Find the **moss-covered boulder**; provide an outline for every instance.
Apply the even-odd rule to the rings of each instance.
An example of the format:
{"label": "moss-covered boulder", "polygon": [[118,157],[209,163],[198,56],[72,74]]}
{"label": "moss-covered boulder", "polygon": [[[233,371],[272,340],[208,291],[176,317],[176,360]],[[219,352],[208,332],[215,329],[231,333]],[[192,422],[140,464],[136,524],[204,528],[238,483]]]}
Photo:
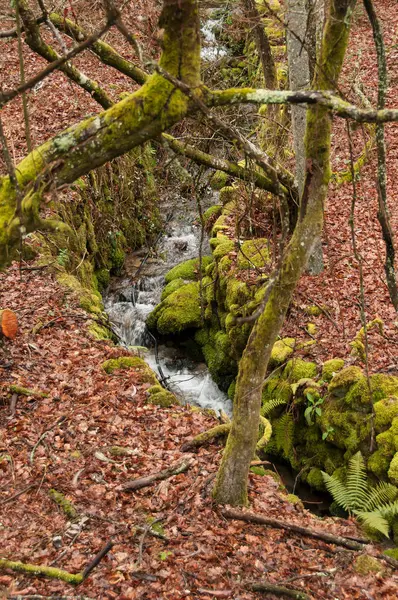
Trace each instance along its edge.
{"label": "moss-covered boulder", "polygon": [[167,408],[173,405],[180,404],[179,400],[175,396],[175,395],[158,384],[150,387],[147,391],[149,397],[148,401],[149,403],[163,408]]}
{"label": "moss-covered boulder", "polygon": [[288,359],[293,353],[296,342],[295,338],[286,337],[276,342],[275,343],[272,349],[269,364],[270,368],[274,368],[285,363]]}
{"label": "moss-covered boulder", "polygon": [[342,359],[336,358],[328,360],[323,363],[322,372],[322,379],[325,381],[330,382],[337,373],[341,371],[344,367],[344,360]]}
{"label": "moss-covered boulder", "polygon": [[265,267],[270,261],[269,246],[269,241],[264,238],[256,238],[254,239],[248,240],[242,243],[239,250],[237,260],[237,265],[239,269],[249,269]]}
{"label": "moss-covered boulder", "polygon": [[393,421],[395,417],[398,417],[398,396],[391,396],[378,401],[374,403],[375,421],[374,423],[376,431],[383,431],[387,428],[391,427]]}
{"label": "moss-covered boulder", "polygon": [[161,301],[165,300],[169,295],[177,290],[186,284],[185,280],[181,278],[176,278],[178,279],[174,279],[167,284],[163,290],[162,293],[161,297]]}
{"label": "moss-covered boulder", "polygon": [[284,377],[291,382],[297,382],[303,379],[312,379],[316,377],[317,373],[317,367],[316,363],[296,358],[294,359],[290,359],[287,363],[283,373]]}
{"label": "moss-covered boulder", "polygon": [[138,375],[143,383],[150,383],[153,385],[157,385],[158,381],[155,374],[146,362],[142,359],[136,356],[125,356],[114,359],[109,359],[102,364],[102,368],[108,375],[112,375],[117,369],[133,369]]}
{"label": "moss-covered boulder", "polygon": [[381,573],[382,574],[385,570],[383,563],[379,560],[367,554],[360,554],[354,561],[353,565],[354,571],[361,575],[365,576],[377,573]]}
{"label": "moss-covered boulder", "polygon": [[198,282],[191,282],[180,287],[169,295],[152,311],[147,320],[147,326],[151,329],[156,329],[161,335],[175,334],[179,334],[185,330],[200,327],[201,323],[201,312]]}
{"label": "moss-covered boulder", "polygon": [[351,366],[343,369],[335,375],[329,386],[329,392],[337,397],[342,397],[346,395],[350,388],[355,383],[364,379],[362,370],[358,367],[354,366]]}
{"label": "moss-covered boulder", "polygon": [[228,174],[223,171],[218,170],[214,172],[214,173],[210,179],[210,185],[213,190],[220,190],[227,185],[229,177]]}
{"label": "moss-covered boulder", "polygon": [[[176,279],[191,280],[196,280],[199,278],[200,266],[200,262],[198,258],[194,258],[179,264],[174,267],[166,274],[165,279],[166,283],[169,283]],[[206,268],[213,260],[211,256],[203,256],[202,259],[202,273],[204,273]]]}

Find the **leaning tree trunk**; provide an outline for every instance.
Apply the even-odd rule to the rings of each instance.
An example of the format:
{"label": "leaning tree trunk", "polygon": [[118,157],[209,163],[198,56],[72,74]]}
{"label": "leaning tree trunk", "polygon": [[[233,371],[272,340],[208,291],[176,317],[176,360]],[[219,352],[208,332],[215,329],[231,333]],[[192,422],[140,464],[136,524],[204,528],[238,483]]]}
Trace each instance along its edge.
{"label": "leaning tree trunk", "polygon": [[[10,176],[0,177],[0,269],[8,264],[16,247],[22,227],[27,233],[38,228],[59,229],[67,227],[64,223],[48,219],[42,220],[39,213],[43,195],[51,186],[59,187],[71,183],[84,174],[150,139],[155,138],[185,116],[189,108],[189,98],[160,74],[156,72],[148,78],[139,90],[101,113],[84,120],[59,134],[31,152],[15,169],[17,184],[13,182]],[[163,49],[159,64],[162,69],[197,91],[200,87],[200,44],[197,0],[164,0],[159,24],[163,31],[162,45]],[[27,36],[32,46],[42,44],[33,25],[29,22],[29,15],[24,11],[28,26]],[[41,45],[42,52],[48,58],[48,47]]]}
{"label": "leaning tree trunk", "polygon": [[[298,222],[283,259],[281,268],[264,310],[255,323],[240,362],[234,401],[233,421],[213,491],[216,502],[233,505],[243,505],[247,503],[247,482],[250,463],[254,455],[258,432],[262,388],[272,347],[281,328],[296,285],[314,248],[314,240],[318,239],[322,231],[324,206],[330,177],[330,148],[331,118],[327,108],[317,105],[308,109],[305,143],[306,159],[306,170]],[[332,89],[339,77],[347,45],[351,14],[357,0],[331,0],[314,80],[314,89]]]}

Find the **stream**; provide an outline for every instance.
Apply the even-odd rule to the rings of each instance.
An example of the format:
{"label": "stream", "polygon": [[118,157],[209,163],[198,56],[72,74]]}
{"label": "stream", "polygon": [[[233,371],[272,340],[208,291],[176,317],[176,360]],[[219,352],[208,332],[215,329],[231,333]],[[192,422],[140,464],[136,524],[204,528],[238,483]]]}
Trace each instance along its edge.
{"label": "stream", "polygon": [[[105,299],[105,309],[123,346],[142,346],[146,348],[142,356],[164,384],[183,402],[232,414],[232,403],[213,381],[205,363],[196,363],[186,356],[186,350],[170,343],[159,344],[148,330],[145,323],[147,317],[159,302],[164,284],[164,275],[173,267],[183,261],[198,257],[199,251],[201,228],[196,222],[197,208],[184,198],[176,198],[171,218],[166,223],[164,233],[157,243],[155,256],[146,259],[147,249],[133,253],[127,260],[126,269],[128,277],[116,279]],[[211,252],[206,239],[202,252],[207,255]],[[212,197],[210,204],[217,202],[217,198]]]}

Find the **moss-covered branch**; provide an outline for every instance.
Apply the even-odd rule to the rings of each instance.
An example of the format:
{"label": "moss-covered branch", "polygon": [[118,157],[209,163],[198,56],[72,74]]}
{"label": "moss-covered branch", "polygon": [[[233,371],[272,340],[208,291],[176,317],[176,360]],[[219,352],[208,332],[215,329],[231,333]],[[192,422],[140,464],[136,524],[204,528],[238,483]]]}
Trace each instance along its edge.
{"label": "moss-covered branch", "polygon": [[274,179],[267,177],[267,173],[256,170],[249,169],[230,161],[204,152],[192,146],[179,141],[168,134],[163,134],[162,138],[166,141],[170,148],[179,154],[188,157],[197,163],[216,170],[222,171],[238,179],[248,182],[252,182],[258,187],[275,194],[283,192],[285,195],[295,196],[295,190],[286,188],[283,184],[276,185]]}
{"label": "moss-covered branch", "polygon": [[73,585],[78,585],[82,583],[84,579],[83,578],[83,573],[73,574],[58,568],[41,565],[37,565],[8,560],[0,558],[0,569],[5,569],[15,571],[26,575],[43,576],[53,579],[57,579]]}
{"label": "moss-covered branch", "polygon": [[[73,182],[80,176],[152,138],[157,136],[186,115],[189,107],[189,98],[158,73],[154,73],[140,89],[104,112],[89,118],[59,134],[32,152],[16,168],[19,189],[24,195],[22,202],[22,216],[16,214],[16,191],[9,177],[0,178],[0,268],[8,263],[18,240],[21,226],[29,233],[43,224],[39,214],[41,200],[48,187],[54,183],[56,187]],[[165,0],[160,26],[164,28],[164,49],[160,61],[161,67],[195,90],[200,84],[200,49],[197,6],[195,0],[187,0],[177,11],[172,0]],[[64,224],[59,223],[54,225],[60,229]]]}
{"label": "moss-covered branch", "polygon": [[224,90],[207,91],[207,100],[206,102],[208,106],[229,106],[242,103],[259,105],[266,104],[297,104],[320,105],[328,109],[340,117],[354,120],[358,122],[381,123],[398,121],[398,109],[380,109],[380,110],[360,108],[342,99],[334,93],[330,91],[324,91],[317,87],[313,90],[303,91],[285,91],[249,88],[232,88]]}
{"label": "moss-covered branch", "polygon": [[[90,48],[93,53],[97,55],[102,62],[116,69],[140,84],[144,84],[148,77],[147,73],[129,61],[123,58],[117,51],[104,41],[98,39]],[[83,29],[71,21],[56,13],[51,13],[49,17],[51,21],[58,29],[77,41],[81,41],[87,39],[87,34]]]}

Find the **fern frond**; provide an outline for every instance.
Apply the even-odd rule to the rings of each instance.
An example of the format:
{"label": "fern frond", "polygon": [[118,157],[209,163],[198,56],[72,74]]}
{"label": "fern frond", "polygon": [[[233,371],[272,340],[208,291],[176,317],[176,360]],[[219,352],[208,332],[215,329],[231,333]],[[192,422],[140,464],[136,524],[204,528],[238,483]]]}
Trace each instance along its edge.
{"label": "fern frond", "polygon": [[369,489],[367,481],[367,475],[363,458],[361,453],[359,450],[349,461],[347,475],[345,485],[348,503],[350,509],[355,510],[353,509],[363,510],[369,497]]}
{"label": "fern frond", "polygon": [[[384,518],[379,510],[375,510],[370,512],[362,511],[354,511],[354,513],[363,524],[367,526],[380,532],[387,537],[389,537],[389,525],[388,521]],[[398,502],[397,504],[397,511],[398,509]]]}
{"label": "fern frond", "polygon": [[274,427],[275,431],[275,441],[278,452],[282,452],[285,457],[288,457],[293,444],[294,428],[294,420],[292,415],[286,412],[278,421]]}
{"label": "fern frond", "polygon": [[383,508],[386,503],[392,502],[397,499],[398,493],[398,488],[390,483],[382,482],[375,487],[371,489],[367,500],[365,504],[362,508],[365,511],[373,511],[379,508]]}
{"label": "fern frond", "polygon": [[336,503],[344,509],[348,511],[351,509],[350,503],[350,499],[345,485],[338,477],[330,475],[322,471],[322,476],[324,480],[325,485],[327,489],[332,496]]}
{"label": "fern frond", "polygon": [[266,417],[277,407],[281,405],[286,404],[286,400],[279,398],[275,397],[265,402],[262,406],[261,412],[262,416]]}
{"label": "fern frond", "polygon": [[391,518],[398,515],[398,500],[393,501],[395,502],[390,502],[381,506],[380,505],[377,509],[383,517],[387,518]]}

